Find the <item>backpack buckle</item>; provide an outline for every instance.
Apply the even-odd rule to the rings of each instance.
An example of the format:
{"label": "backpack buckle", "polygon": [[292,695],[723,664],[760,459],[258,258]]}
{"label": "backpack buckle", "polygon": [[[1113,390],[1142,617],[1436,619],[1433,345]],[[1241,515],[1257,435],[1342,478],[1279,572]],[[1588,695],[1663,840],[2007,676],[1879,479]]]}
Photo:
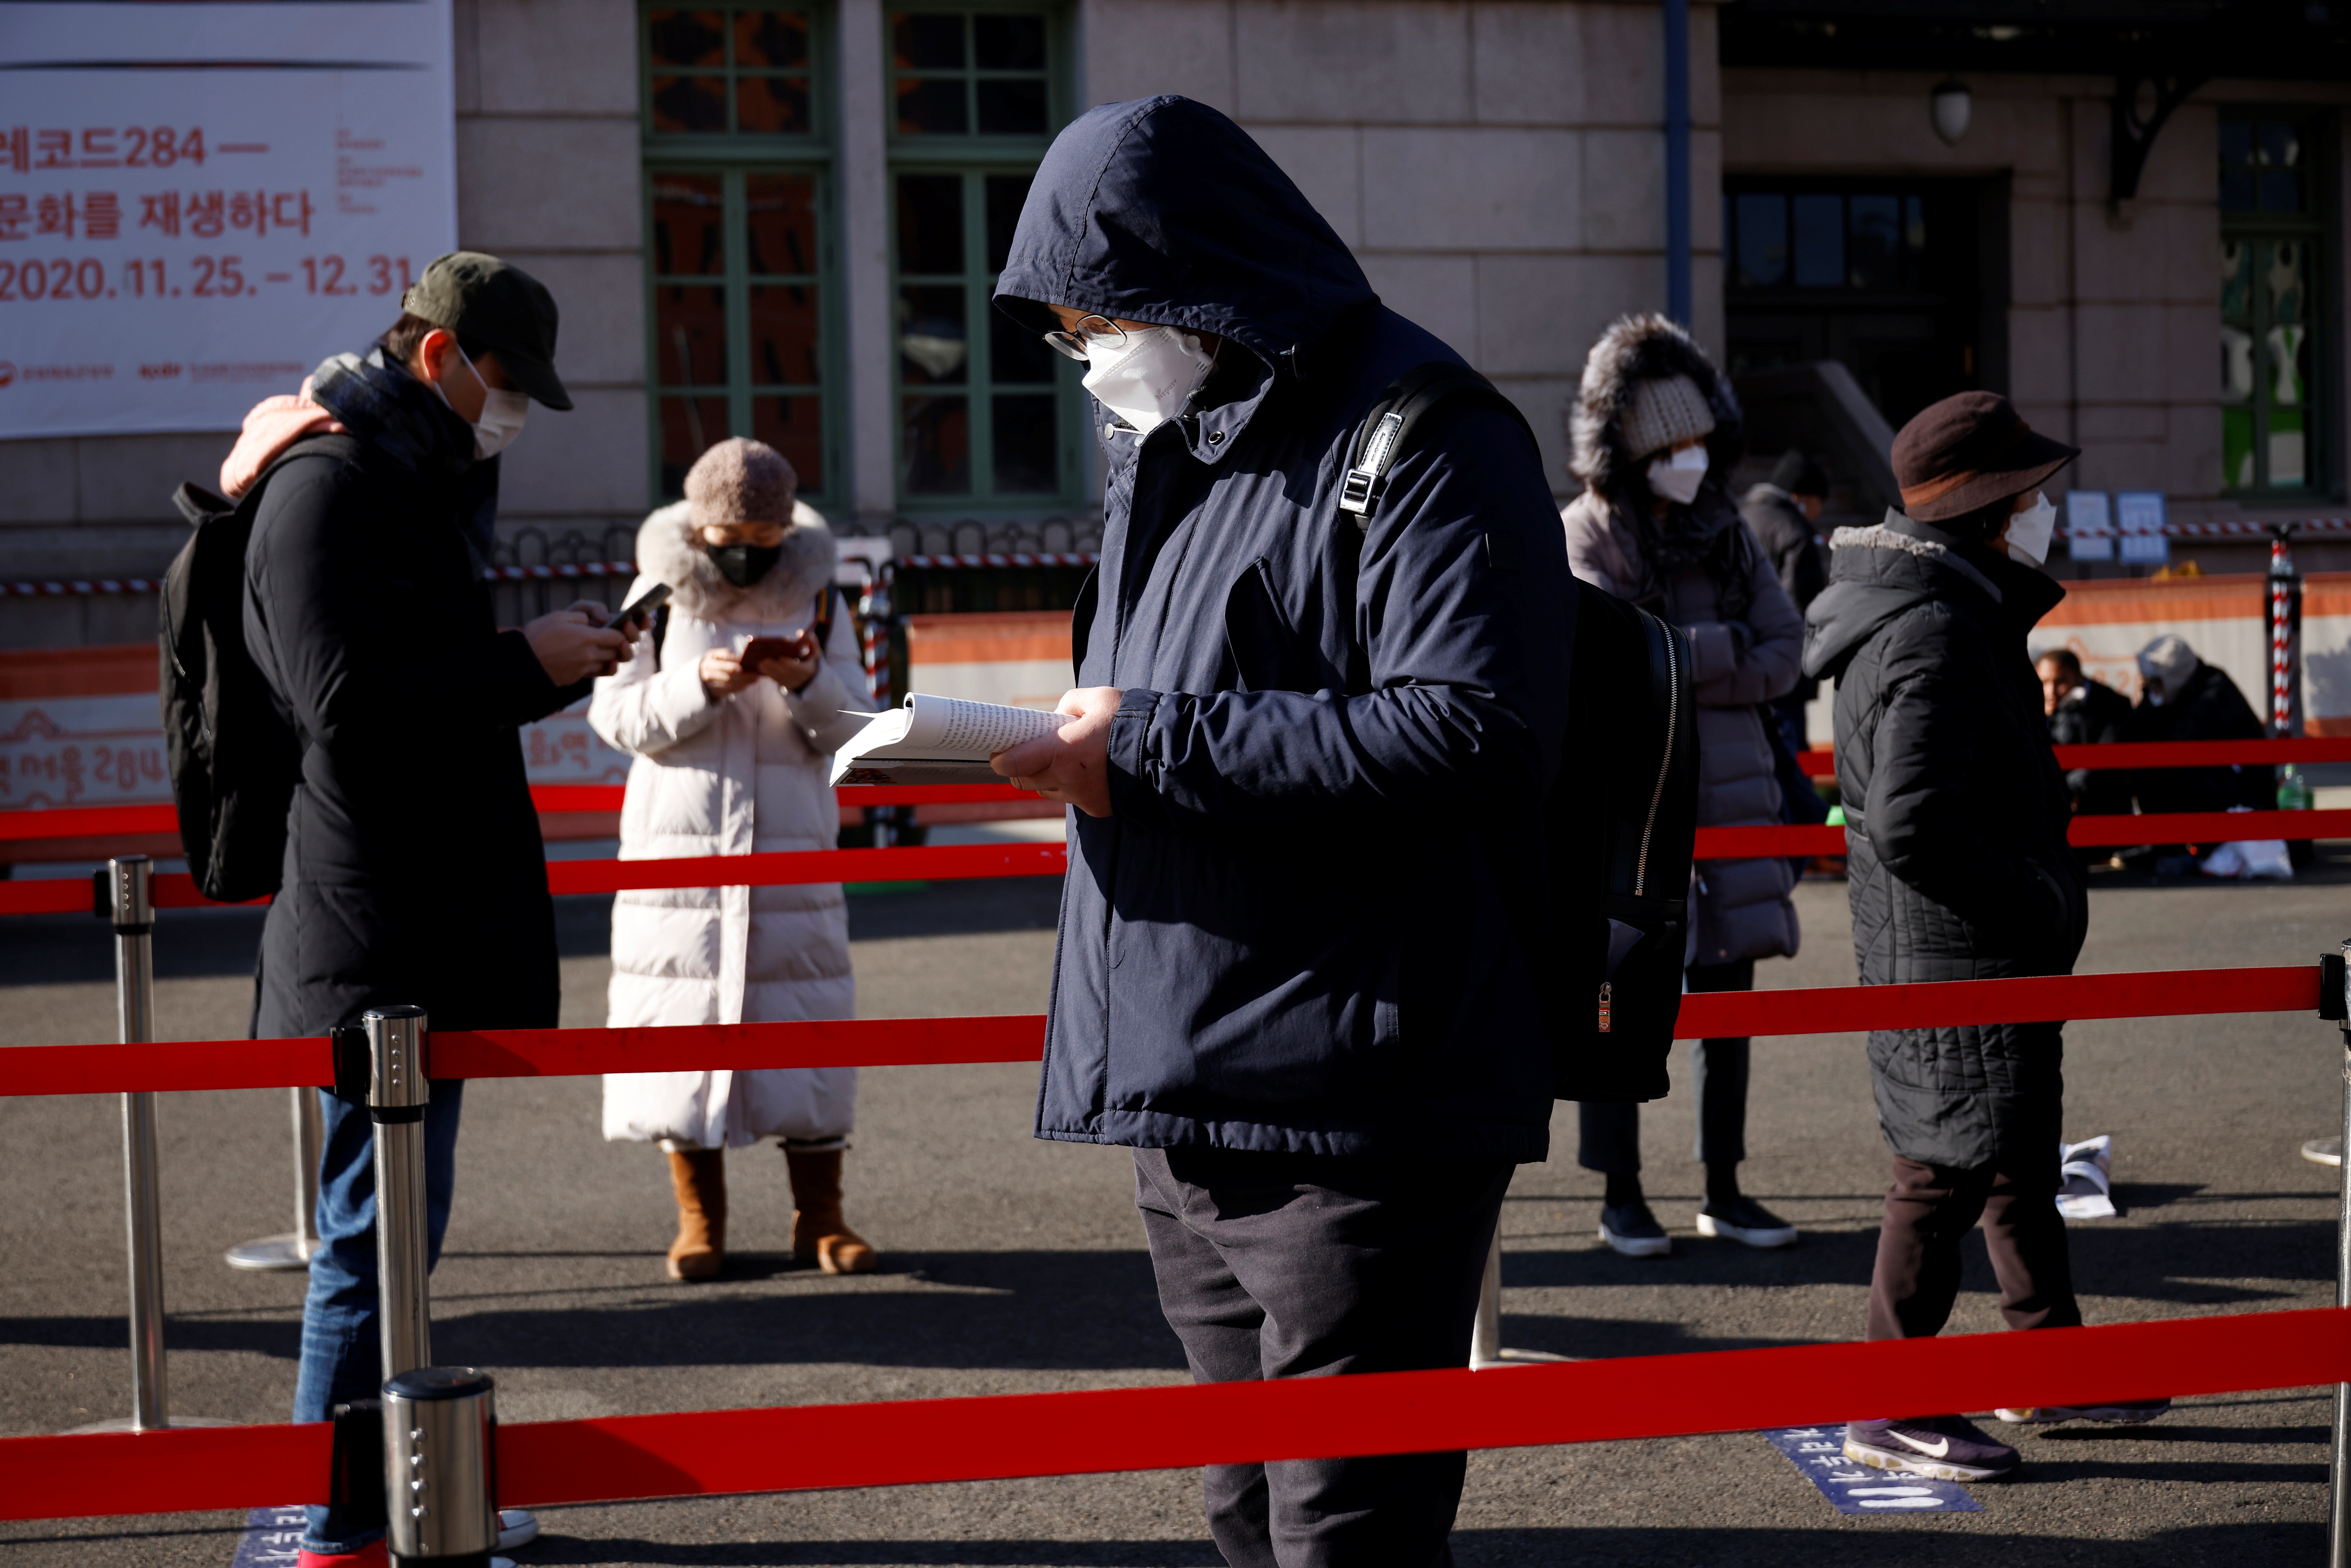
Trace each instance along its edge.
{"label": "backpack buckle", "polygon": [[1384,488],[1379,477],[1369,469],[1358,467],[1348,470],[1343,478],[1338,504],[1342,510],[1366,517],[1376,502],[1380,490]]}

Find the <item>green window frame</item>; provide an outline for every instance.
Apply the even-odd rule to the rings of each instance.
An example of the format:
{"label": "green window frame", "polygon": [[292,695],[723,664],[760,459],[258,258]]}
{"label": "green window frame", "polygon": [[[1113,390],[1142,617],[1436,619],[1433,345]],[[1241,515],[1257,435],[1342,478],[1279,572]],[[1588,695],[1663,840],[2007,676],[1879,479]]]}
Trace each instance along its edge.
{"label": "green window frame", "polygon": [[1030,512],[1081,505],[1085,481],[1082,372],[996,312],[989,300],[1036,164],[1070,115],[1068,8],[1057,4],[950,5],[920,0],[889,8],[890,220],[897,500],[904,512]]}
{"label": "green window frame", "polygon": [[658,501],[678,497],[685,471],[704,448],[732,434],[761,440],[781,451],[799,473],[801,497],[823,508],[847,495],[844,350],[831,131],[831,10],[805,0],[800,4],[640,5],[640,59],[643,134],[650,493]]}
{"label": "green window frame", "polygon": [[2221,479],[2225,492],[2256,500],[2304,498],[2328,491],[2333,476],[2329,270],[2334,266],[2330,205],[2332,117],[2286,105],[2225,110],[2220,121]]}

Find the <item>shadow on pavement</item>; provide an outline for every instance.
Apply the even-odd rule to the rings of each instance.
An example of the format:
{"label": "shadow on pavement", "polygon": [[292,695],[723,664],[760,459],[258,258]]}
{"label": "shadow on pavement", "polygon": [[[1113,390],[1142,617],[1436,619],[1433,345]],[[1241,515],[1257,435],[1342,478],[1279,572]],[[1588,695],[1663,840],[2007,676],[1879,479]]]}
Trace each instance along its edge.
{"label": "shadow on pavement", "polygon": [[[2295,1294],[2267,1281],[2331,1281],[2335,1275],[2335,1226],[2329,1220],[2237,1221],[2102,1228],[2092,1222],[2067,1228],[2075,1283],[2086,1292],[2206,1306],[2269,1301]],[[1676,1238],[1676,1251],[1665,1258],[1627,1259],[1599,1245],[1556,1250],[1506,1249],[1502,1269],[1505,1288],[1603,1288],[1633,1285],[1798,1286],[1829,1284],[1868,1284],[1877,1238],[1874,1228],[1857,1231],[1812,1231],[1794,1247],[1761,1252],[1727,1242]],[[1963,1243],[1963,1289],[1971,1291],[1995,1289],[1980,1232]]]}
{"label": "shadow on pavement", "polygon": [[[1944,1528],[1885,1528],[1891,1521],[1832,1520],[1818,1529],[1582,1529],[1461,1530],[1451,1540],[1460,1568],[1536,1563],[1569,1568],[1635,1568],[1732,1565],[1736,1568],[1878,1568],[1888,1563],[1907,1568],[2026,1568],[2093,1560],[2104,1564],[2202,1565],[2304,1560],[2324,1550],[2323,1527],[2314,1523],[2251,1523],[2192,1527],[2126,1542],[2056,1539],[1973,1528],[1983,1515],[1958,1515]],[[693,1568],[796,1568],[799,1565],[1019,1565],[1022,1568],[1220,1568],[1225,1560],[1209,1542],[1202,1542],[923,1541],[855,1540],[674,1543],[638,1539],[584,1540],[562,1537],[559,1510],[542,1515],[546,1530],[529,1555],[534,1565],[643,1563]]]}
{"label": "shadow on pavement", "polygon": [[[450,1311],[459,1298],[442,1298],[434,1326],[434,1350],[445,1361],[511,1367],[626,1368],[847,1364],[894,1367],[1084,1371],[1184,1370],[1179,1350],[1161,1314],[1147,1254],[1137,1251],[897,1254],[892,1272],[831,1286],[810,1269],[790,1270],[813,1288],[785,1292],[736,1290],[762,1277],[751,1271],[708,1287],[650,1291],[632,1301],[583,1301],[577,1295],[546,1304]],[[171,1350],[249,1352],[287,1361],[298,1356],[299,1325],[290,1309],[283,1319],[174,1317],[167,1321],[166,1343]],[[128,1321],[120,1314],[0,1317],[0,1345],[114,1349],[128,1342]],[[769,1277],[786,1275],[784,1259],[768,1259]]]}

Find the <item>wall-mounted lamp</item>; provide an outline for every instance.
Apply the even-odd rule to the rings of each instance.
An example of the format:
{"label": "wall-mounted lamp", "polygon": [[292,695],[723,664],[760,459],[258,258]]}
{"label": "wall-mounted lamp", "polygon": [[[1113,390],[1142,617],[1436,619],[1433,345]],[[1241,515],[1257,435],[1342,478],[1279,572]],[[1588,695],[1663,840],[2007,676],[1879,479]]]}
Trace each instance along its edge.
{"label": "wall-mounted lamp", "polygon": [[1938,137],[1948,145],[1956,146],[1966,135],[1971,122],[1972,102],[1970,89],[1963,83],[1952,78],[1933,88],[1930,99],[1931,122]]}

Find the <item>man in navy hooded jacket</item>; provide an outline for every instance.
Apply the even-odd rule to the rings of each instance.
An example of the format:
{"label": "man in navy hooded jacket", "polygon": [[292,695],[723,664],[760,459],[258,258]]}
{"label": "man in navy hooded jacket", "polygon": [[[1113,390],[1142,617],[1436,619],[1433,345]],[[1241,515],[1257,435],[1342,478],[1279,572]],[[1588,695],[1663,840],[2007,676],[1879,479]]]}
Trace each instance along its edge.
{"label": "man in navy hooded jacket", "polygon": [[[1527,434],[1501,411],[1466,406],[1422,425],[1364,523],[1337,507],[1350,435],[1399,374],[1457,353],[1379,303],[1351,254],[1274,162],[1224,115],[1178,97],[1095,108],[1061,134],[1038,172],[996,288],[1003,313],[1085,359],[1107,476],[1102,564],[1074,610],[1075,680],[1061,732],[999,755],[998,770],[1076,807],[1038,1117],[1039,1137],[1131,1145],[1164,1310],[1203,1382],[1465,1365],[1484,1259],[1514,1165],[1545,1158],[1553,1070],[1541,1001],[1540,802],[1561,759],[1574,596],[1549,488]],[[1207,1479],[1211,1531],[1235,1567],[1442,1563],[1466,1467],[1459,1453],[1212,1467]]]}

